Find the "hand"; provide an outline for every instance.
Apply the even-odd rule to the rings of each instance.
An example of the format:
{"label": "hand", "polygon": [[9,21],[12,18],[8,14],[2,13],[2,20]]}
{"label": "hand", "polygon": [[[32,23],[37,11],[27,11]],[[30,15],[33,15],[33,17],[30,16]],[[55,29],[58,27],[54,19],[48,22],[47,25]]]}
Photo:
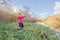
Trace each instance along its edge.
{"label": "hand", "polygon": [[23,15],[24,17],[26,16],[24,15]]}

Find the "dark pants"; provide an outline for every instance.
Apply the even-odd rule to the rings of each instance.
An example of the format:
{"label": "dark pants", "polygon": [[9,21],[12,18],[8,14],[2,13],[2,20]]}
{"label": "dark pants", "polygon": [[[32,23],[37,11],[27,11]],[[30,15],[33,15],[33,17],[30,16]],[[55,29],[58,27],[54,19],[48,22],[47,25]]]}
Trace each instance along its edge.
{"label": "dark pants", "polygon": [[23,29],[22,28],[24,27],[23,23],[19,23],[19,28]]}

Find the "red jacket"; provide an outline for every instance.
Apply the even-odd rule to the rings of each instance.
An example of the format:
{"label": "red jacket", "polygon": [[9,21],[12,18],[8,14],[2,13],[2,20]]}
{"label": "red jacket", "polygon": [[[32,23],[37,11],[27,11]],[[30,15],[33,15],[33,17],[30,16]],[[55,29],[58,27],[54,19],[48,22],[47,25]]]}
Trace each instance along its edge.
{"label": "red jacket", "polygon": [[23,21],[24,16],[18,16],[17,19],[18,19],[18,23],[22,23]]}

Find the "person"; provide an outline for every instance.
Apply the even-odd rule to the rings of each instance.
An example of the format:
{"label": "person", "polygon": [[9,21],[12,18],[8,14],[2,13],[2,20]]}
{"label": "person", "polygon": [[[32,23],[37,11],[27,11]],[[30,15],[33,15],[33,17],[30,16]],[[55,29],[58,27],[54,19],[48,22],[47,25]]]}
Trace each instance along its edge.
{"label": "person", "polygon": [[21,14],[20,12],[17,17],[18,21],[18,26],[19,24],[18,29],[18,30],[23,28],[24,27],[23,22],[23,18],[26,16],[22,15]]}

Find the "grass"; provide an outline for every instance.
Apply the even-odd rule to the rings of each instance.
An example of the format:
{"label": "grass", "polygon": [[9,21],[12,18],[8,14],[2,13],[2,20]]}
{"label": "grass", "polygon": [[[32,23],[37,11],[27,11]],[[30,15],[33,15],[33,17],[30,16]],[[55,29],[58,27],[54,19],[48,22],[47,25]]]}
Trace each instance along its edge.
{"label": "grass", "polygon": [[21,30],[17,30],[17,28],[18,24],[16,22],[10,23],[4,23],[0,22],[0,40],[60,40],[60,34],[57,36],[55,31],[47,27],[45,27],[42,25],[38,25],[33,23],[29,23],[25,22],[24,24],[24,28]]}

